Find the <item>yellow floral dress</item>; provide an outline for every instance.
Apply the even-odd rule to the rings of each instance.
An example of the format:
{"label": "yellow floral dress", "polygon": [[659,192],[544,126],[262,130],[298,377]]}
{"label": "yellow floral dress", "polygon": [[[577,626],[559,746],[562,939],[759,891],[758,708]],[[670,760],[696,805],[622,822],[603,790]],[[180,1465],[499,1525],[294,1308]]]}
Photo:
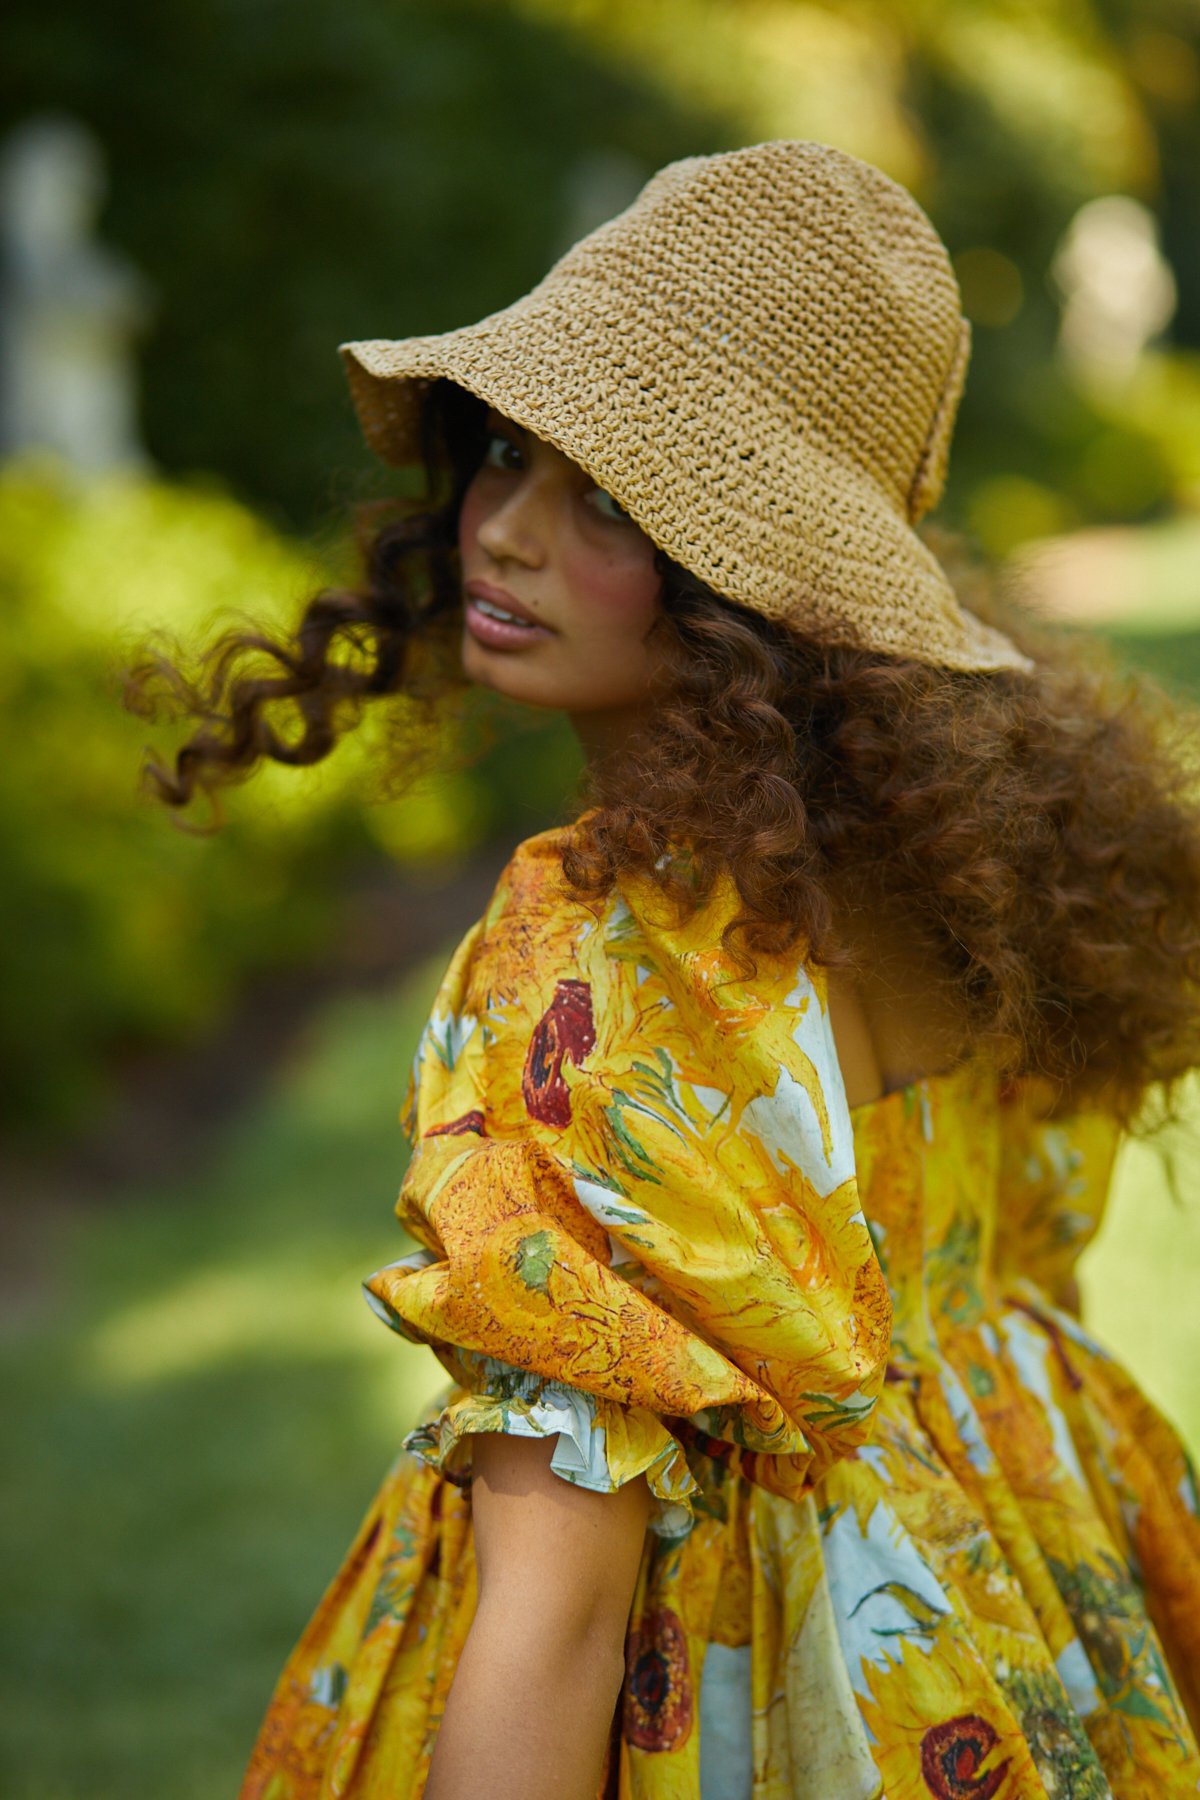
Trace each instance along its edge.
{"label": "yellow floral dress", "polygon": [[405,1441],[342,1566],[283,1670],[251,1756],[241,1800],[408,1800],[419,1795],[476,1596],[468,1474],[472,1432],[554,1437],[553,1469],[566,1480],[604,1492],[644,1473],[654,1502],[628,1633],[626,1676],[599,1793],[608,1800],[1159,1800],[1200,1793],[1200,1525],[1193,1474],[1176,1436],[1071,1312],[1072,1266],[1102,1212],[1117,1136],[1102,1114],[1052,1119],[1038,1082],[1002,1085],[981,1058],[849,1110],[834,1051],[822,974],[796,954],[764,958],[748,983],[719,943],[736,896],[728,883],[681,929],[651,884],[630,883],[594,909],[569,899],[562,881],[562,829],[524,842],[504,871],[489,909],[455,952],[417,1050],[403,1117],[413,1148],[396,1213],[419,1247],[366,1282],[368,1301],[395,1331],[433,1347],[454,1385]]}

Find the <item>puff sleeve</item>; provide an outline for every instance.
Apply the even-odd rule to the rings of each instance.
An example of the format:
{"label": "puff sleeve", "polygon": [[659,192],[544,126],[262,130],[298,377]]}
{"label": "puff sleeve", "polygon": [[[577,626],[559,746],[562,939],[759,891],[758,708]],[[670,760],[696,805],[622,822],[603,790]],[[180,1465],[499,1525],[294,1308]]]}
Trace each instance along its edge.
{"label": "puff sleeve", "polygon": [[395,1210],[421,1249],[369,1277],[367,1299],[394,1330],[433,1347],[466,1394],[411,1436],[410,1446],[451,1474],[471,1431],[558,1432],[555,1471],[586,1486],[611,1487],[644,1471],[661,1507],[689,1510],[695,1488],[685,1451],[702,1436],[730,1447],[745,1473],[773,1491],[796,1496],[831,1461],[864,1441],[885,1369],[891,1317],[888,1293],[858,1200],[851,1128],[820,977],[796,954],[763,958],[751,983],[741,981],[719,938],[737,894],[729,882],[682,927],[664,921],[665,902],[651,883],[628,883],[592,911],[569,896],[561,873],[562,830],[526,840],[504,871],[488,911],[456,950],[418,1046],[402,1118],[414,1148]]}

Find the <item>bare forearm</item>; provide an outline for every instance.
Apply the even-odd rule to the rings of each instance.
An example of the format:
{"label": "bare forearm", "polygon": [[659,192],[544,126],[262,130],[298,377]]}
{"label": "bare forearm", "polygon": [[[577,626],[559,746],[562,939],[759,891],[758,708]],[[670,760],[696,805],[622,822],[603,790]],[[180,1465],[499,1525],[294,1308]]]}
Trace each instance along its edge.
{"label": "bare forearm", "polygon": [[597,1626],[588,1632],[547,1631],[535,1636],[514,1633],[511,1611],[478,1612],[457,1666],[425,1792],[427,1800],[560,1800],[595,1800],[623,1670],[621,1635]]}

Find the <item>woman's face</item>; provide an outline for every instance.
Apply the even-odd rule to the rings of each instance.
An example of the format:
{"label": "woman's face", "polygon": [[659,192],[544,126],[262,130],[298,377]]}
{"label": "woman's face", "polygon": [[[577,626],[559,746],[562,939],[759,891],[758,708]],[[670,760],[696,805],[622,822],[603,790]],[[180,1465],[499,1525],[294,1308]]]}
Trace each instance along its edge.
{"label": "woman's face", "polygon": [[[647,637],[660,613],[661,578],[654,565],[654,544],[583,470],[556,449],[489,408],[484,460],[465,493],[458,524],[464,593],[463,668],[468,677],[529,705],[566,710],[587,749],[614,748],[644,707],[659,657]],[[515,623],[494,616],[509,609],[519,615]]]}

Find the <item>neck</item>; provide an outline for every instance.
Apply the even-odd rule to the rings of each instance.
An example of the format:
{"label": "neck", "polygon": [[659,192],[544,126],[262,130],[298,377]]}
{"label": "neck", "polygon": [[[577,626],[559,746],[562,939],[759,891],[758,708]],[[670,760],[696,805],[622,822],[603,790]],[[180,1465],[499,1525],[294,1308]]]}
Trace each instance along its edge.
{"label": "neck", "polygon": [[639,720],[638,712],[629,710],[574,712],[568,714],[569,721],[579,741],[587,762],[591,764],[620,750],[631,735]]}

